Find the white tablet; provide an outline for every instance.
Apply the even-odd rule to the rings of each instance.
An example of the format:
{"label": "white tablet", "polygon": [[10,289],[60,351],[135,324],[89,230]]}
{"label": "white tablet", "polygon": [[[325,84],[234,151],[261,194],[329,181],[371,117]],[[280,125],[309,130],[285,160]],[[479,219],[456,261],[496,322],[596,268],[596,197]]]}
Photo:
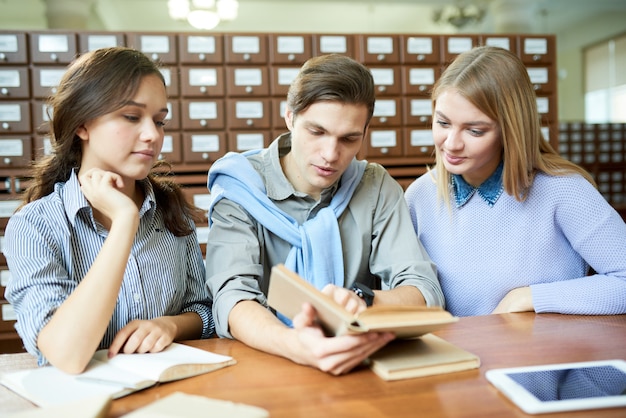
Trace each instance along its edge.
{"label": "white tablet", "polygon": [[603,408],[626,407],[626,360],[607,360],[605,361],[595,361],[509,368],[495,369],[488,370],[485,375],[489,382],[526,413],[533,414]]}

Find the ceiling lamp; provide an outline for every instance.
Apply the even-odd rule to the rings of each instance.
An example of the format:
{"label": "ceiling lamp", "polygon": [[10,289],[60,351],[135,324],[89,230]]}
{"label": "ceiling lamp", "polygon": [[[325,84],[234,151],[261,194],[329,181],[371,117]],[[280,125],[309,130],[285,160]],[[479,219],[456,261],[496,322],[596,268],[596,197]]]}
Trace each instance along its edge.
{"label": "ceiling lamp", "polygon": [[168,0],[168,4],[169,16],[175,20],[187,20],[193,27],[203,30],[210,30],[216,27],[222,21],[230,21],[236,19],[239,5],[237,0]]}
{"label": "ceiling lamp", "polygon": [[433,22],[441,24],[449,24],[459,29],[460,29],[471,24],[476,24],[481,22],[486,13],[485,7],[467,3],[462,1],[452,5],[446,5],[433,11]]}

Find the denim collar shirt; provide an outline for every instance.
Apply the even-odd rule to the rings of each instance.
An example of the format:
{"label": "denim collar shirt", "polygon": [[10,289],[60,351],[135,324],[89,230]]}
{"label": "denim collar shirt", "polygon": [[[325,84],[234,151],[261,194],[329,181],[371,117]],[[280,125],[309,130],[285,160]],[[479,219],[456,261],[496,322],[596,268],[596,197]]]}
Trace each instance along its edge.
{"label": "denim collar shirt", "polygon": [[492,175],[479,186],[475,187],[466,182],[461,175],[452,174],[452,182],[455,206],[459,208],[469,201],[474,194],[478,194],[491,208],[493,206],[504,191],[502,180],[503,164],[502,161]]}
{"label": "denim collar shirt", "polygon": [[[17,319],[16,328],[28,352],[38,357],[39,364],[47,363],[36,346],[38,334],[58,308],[77,287],[94,262],[109,233],[94,219],[92,209],[81,191],[77,176],[74,171],[67,182],[56,184],[52,193],[25,206],[11,217],[6,228],[4,252],[11,275],[4,297],[13,305]],[[107,348],[119,330],[134,319],[147,319],[195,311],[203,321],[202,337],[211,336],[214,330],[210,299],[204,283],[205,267],[196,232],[184,237],[175,237],[165,226],[161,212],[157,208],[153,189],[149,181],[144,180],[142,184],[146,196],[139,212],[140,221],[112,317],[98,348]]]}

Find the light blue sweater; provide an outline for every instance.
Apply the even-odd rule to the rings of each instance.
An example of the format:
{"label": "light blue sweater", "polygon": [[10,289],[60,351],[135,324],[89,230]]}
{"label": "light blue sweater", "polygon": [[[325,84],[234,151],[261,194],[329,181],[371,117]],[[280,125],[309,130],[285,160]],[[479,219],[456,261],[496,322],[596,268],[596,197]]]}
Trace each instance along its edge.
{"label": "light blue sweater", "polygon": [[[426,173],[409,186],[405,194],[416,233],[437,267],[448,310],[456,316],[488,315],[511,289],[530,285],[535,311],[574,314],[626,314],[626,225],[619,215],[593,186],[580,176],[556,177],[538,174],[524,203],[503,192],[491,207],[479,193],[475,193],[462,205],[457,208],[453,197],[451,210],[437,198],[436,186],[430,173]],[[587,275],[589,265],[598,273]]]}

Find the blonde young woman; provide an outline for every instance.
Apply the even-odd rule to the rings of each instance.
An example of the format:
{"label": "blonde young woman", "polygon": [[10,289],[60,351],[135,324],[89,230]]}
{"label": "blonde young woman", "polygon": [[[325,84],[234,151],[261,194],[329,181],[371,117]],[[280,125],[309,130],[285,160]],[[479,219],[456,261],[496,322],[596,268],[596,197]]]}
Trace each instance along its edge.
{"label": "blonde young woman", "polygon": [[507,50],[484,46],[461,54],[445,71],[433,90],[433,132],[436,151],[436,168],[417,179],[405,193],[416,233],[437,267],[448,310],[458,316],[525,311],[577,314],[622,314],[626,312],[626,224],[596,189],[592,179],[584,170],[559,156],[542,136],[535,94],[526,69],[518,57]]}

